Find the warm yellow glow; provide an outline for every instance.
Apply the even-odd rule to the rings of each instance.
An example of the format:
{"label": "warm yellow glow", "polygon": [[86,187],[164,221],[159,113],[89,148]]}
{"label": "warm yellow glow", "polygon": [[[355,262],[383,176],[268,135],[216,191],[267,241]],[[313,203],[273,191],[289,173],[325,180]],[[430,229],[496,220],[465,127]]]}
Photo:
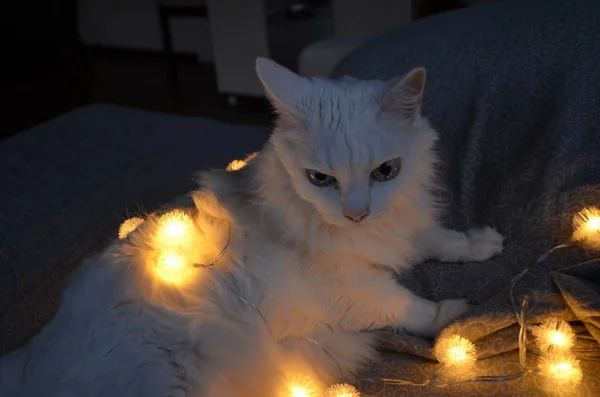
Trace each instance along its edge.
{"label": "warm yellow glow", "polygon": [[466,367],[472,365],[476,360],[476,348],[470,341],[458,335],[453,335],[439,339],[434,348],[434,354],[439,362],[445,365],[455,367]]}
{"label": "warm yellow glow", "polygon": [[544,319],[541,325],[533,327],[532,334],[536,337],[536,342],[541,352],[546,352],[551,350],[562,351],[567,351],[573,347],[575,340],[575,335],[571,327],[567,322],[554,318]]}
{"label": "warm yellow glow", "polygon": [[165,282],[180,285],[186,281],[194,270],[189,260],[185,254],[176,250],[168,250],[158,256],[155,269],[157,276]]}
{"label": "warm yellow glow", "polygon": [[234,171],[238,171],[247,166],[247,165],[252,159],[256,157],[257,153],[253,153],[249,155],[244,159],[238,159],[231,161],[227,167],[226,166],[226,171],[232,172]]}
{"label": "warm yellow glow", "polygon": [[552,331],[550,335],[549,334],[549,338],[552,344],[558,346],[565,346],[567,343],[567,338],[564,333],[561,333],[557,331]]}
{"label": "warm yellow glow", "polygon": [[120,239],[124,239],[140,225],[144,222],[144,219],[138,217],[134,217],[126,220],[121,224],[118,233],[118,238]]}
{"label": "warm yellow glow", "polygon": [[328,388],[325,393],[325,397],[360,397],[361,395],[357,389],[353,386],[348,384],[337,384]]}
{"label": "warm yellow glow", "polygon": [[226,171],[231,171],[229,172],[236,171],[237,171],[243,168],[247,165],[247,162],[245,160],[241,160],[237,159],[230,162],[226,169]]}
{"label": "warm yellow glow", "polygon": [[538,367],[542,375],[553,381],[557,382],[557,385],[575,385],[581,382],[583,376],[580,365],[580,361],[571,356],[560,354],[549,354],[549,355],[541,357]]}
{"label": "warm yellow glow", "polygon": [[588,219],[588,225],[587,225],[590,230],[597,231],[600,229],[600,218],[595,217]]}
{"label": "warm yellow glow", "polygon": [[287,387],[289,397],[315,397],[318,395],[318,391],[316,385],[309,377],[303,376],[297,376],[288,382]]}
{"label": "warm yellow glow", "polygon": [[582,243],[591,248],[600,248],[600,209],[595,207],[591,207],[589,208],[585,208],[574,216],[573,221],[574,228],[573,239]]}
{"label": "warm yellow glow", "polygon": [[185,244],[190,237],[194,226],[192,219],[188,214],[181,210],[173,210],[161,216],[158,221],[158,226],[156,232],[156,238],[159,243],[172,245],[177,244]]}

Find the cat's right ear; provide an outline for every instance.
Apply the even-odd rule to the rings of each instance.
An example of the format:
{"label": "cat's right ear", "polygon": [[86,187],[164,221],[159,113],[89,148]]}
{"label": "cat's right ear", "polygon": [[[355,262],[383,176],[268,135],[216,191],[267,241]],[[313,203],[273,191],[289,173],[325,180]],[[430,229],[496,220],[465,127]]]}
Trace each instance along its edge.
{"label": "cat's right ear", "polygon": [[423,66],[412,70],[399,80],[391,80],[395,84],[392,89],[388,92],[383,101],[381,108],[382,112],[389,112],[400,115],[410,120],[414,119],[419,113],[422,102],[426,78],[426,72]]}
{"label": "cat's right ear", "polygon": [[309,80],[298,75],[286,68],[267,58],[258,57],[256,60],[256,72],[265,90],[266,95],[270,100],[275,108],[280,113],[290,113],[298,116],[298,104],[304,91],[310,83]]}

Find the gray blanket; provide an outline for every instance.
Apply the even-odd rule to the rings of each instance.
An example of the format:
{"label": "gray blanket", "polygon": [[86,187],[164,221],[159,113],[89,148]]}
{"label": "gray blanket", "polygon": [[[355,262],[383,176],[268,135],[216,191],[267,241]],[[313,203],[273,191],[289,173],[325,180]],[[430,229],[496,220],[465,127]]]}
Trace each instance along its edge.
{"label": "gray blanket", "polygon": [[[449,205],[446,221],[450,227],[461,229],[483,224],[495,225],[506,237],[506,252],[484,263],[423,263],[403,280],[421,295],[434,299],[465,297],[477,306],[450,329],[475,341],[480,353],[479,374],[494,375],[512,373],[519,370],[516,351],[518,328],[509,300],[509,279],[529,265],[531,270],[516,287],[517,300],[526,293],[531,297],[530,321],[534,323],[550,315],[573,321],[580,334],[576,348],[584,369],[584,383],[575,396],[600,396],[600,350],[600,262],[579,263],[600,255],[576,245],[557,251],[541,264],[535,263],[538,256],[548,249],[569,239],[572,233],[571,216],[583,207],[600,205],[600,3],[592,1],[545,1],[507,1],[437,16],[400,28],[368,42],[344,60],[334,74],[365,78],[390,78],[404,73],[414,66],[424,65],[429,71],[423,112],[441,134],[440,147]],[[421,381],[429,376],[434,366],[429,342],[407,336],[386,334],[384,347],[391,352],[382,364],[368,371],[370,375]],[[512,383],[472,384],[442,389],[406,387],[366,383],[361,386],[367,396],[442,395],[446,396],[489,395],[534,396],[541,382],[539,375],[530,374]],[[536,354],[530,354],[531,364],[535,366]]]}
{"label": "gray blanket", "polygon": [[269,128],[227,125],[208,119],[159,114],[107,105],[95,105],[79,109],[0,142],[0,355],[25,344],[53,315],[71,273],[83,259],[106,246],[109,240],[114,239],[120,222],[134,214],[145,213],[195,188],[194,172],[211,167],[225,167],[233,158],[242,158],[260,148],[268,136]]}

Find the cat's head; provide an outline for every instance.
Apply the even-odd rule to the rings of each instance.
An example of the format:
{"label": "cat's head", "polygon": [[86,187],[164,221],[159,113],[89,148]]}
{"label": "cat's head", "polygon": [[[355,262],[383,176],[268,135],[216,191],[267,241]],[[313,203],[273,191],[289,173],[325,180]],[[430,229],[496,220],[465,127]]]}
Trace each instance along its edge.
{"label": "cat's head", "polygon": [[310,203],[327,223],[344,227],[355,227],[377,219],[408,200],[418,199],[422,186],[430,182],[433,163],[432,148],[437,135],[420,115],[426,73],[423,68],[414,69],[402,78],[388,81],[364,81],[348,78],[337,81],[321,78],[302,77],[268,59],[259,58],[256,63],[257,73],[278,115],[277,127],[271,139],[275,152],[289,175],[293,188],[299,197]]}

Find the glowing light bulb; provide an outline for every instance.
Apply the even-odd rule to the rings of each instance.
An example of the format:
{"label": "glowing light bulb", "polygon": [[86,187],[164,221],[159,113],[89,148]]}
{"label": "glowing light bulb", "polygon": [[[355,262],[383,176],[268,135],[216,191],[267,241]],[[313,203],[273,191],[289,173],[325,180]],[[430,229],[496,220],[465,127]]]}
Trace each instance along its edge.
{"label": "glowing light bulb", "polygon": [[243,168],[247,165],[247,162],[245,160],[241,160],[237,159],[232,161],[227,165],[226,171],[233,172],[233,171],[237,171]]}
{"label": "glowing light bulb", "polygon": [[555,382],[560,386],[568,385],[570,386],[579,384],[581,381],[583,376],[579,361],[570,355],[558,354],[550,354],[541,356],[538,367],[542,375]]}
{"label": "glowing light bulb", "polygon": [[553,345],[562,346],[566,345],[567,341],[567,339],[565,335],[564,334],[557,331],[553,331],[550,336],[550,340]]}
{"label": "glowing light bulb", "polygon": [[573,240],[580,242],[590,248],[596,249],[600,248],[600,209],[596,207],[592,207],[588,208],[585,208],[574,216],[573,221],[574,229]]}
{"label": "glowing light bulb", "polygon": [[319,394],[316,386],[314,382],[308,377],[304,376],[295,376],[292,380],[288,382],[287,388],[289,397],[315,397]]}
{"label": "glowing light bulb", "polygon": [[194,271],[187,256],[182,252],[175,250],[169,250],[160,254],[157,259],[155,269],[156,275],[164,281],[168,283],[179,285],[183,284],[187,279],[188,281],[190,274]]}
{"label": "glowing light bulb", "polygon": [[542,353],[552,350],[561,351],[567,351],[573,347],[575,340],[575,335],[571,327],[567,322],[554,318],[545,319],[539,326],[534,326],[532,332],[536,339],[536,343]]}
{"label": "glowing light bulb", "polygon": [[329,387],[325,392],[324,397],[361,397],[360,393],[354,386],[347,384],[337,384]]}
{"label": "glowing light bulb", "polygon": [[238,159],[234,160],[230,162],[226,169],[226,171],[232,172],[234,171],[238,171],[247,166],[247,165],[252,159],[256,157],[257,153],[258,152],[256,152],[247,156],[244,160]]}
{"label": "glowing light bulb", "polygon": [[587,224],[588,228],[589,229],[593,231],[598,231],[596,230],[600,229],[600,219],[596,217],[594,217],[589,219]]}
{"label": "glowing light bulb", "polygon": [[158,221],[158,225],[156,233],[157,243],[170,245],[177,244],[185,244],[189,242],[194,226],[192,219],[188,214],[181,210],[173,210],[161,216]]}
{"label": "glowing light bulb", "polygon": [[457,368],[457,367],[461,367],[465,368],[470,366],[476,362],[476,349],[472,342],[456,334],[438,340],[434,348],[434,354],[439,362],[445,365]]}
{"label": "glowing light bulb", "polygon": [[144,223],[144,219],[138,217],[134,217],[126,220],[120,225],[118,233],[118,237],[119,239],[123,239],[127,238],[130,233],[134,231],[137,227],[143,223]]}

